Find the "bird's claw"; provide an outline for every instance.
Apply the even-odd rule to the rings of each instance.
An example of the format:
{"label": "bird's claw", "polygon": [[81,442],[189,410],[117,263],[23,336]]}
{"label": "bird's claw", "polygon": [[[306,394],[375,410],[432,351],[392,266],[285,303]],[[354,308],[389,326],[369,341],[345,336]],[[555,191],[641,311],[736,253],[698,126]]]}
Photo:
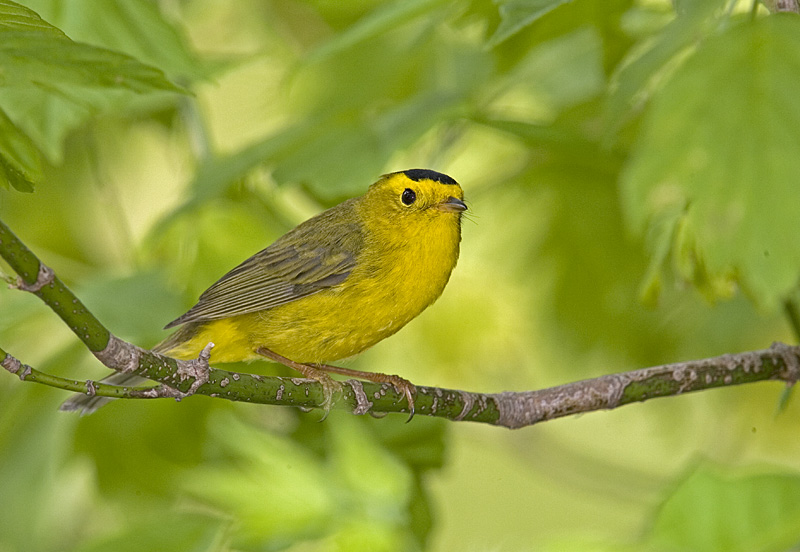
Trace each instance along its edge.
{"label": "bird's claw", "polygon": [[387,377],[388,381],[397,391],[405,396],[407,400],[409,408],[409,417],[406,421],[407,424],[413,419],[415,412],[415,400],[416,388],[414,384],[407,380],[398,376],[392,375]]}
{"label": "bird's claw", "polygon": [[306,374],[309,378],[319,382],[321,384],[323,391],[323,400],[320,406],[323,410],[323,417],[318,421],[323,422],[327,417],[333,404],[333,397],[336,392],[340,392],[344,389],[341,383],[332,379],[327,373],[318,370],[317,373],[311,374],[313,373]]}
{"label": "bird's claw", "polygon": [[409,423],[413,419],[415,412],[415,400],[414,396],[416,392],[416,387],[409,382],[405,382],[409,385],[403,387],[402,389],[398,389],[398,391],[403,392],[406,396],[409,407],[409,416],[405,423]]}

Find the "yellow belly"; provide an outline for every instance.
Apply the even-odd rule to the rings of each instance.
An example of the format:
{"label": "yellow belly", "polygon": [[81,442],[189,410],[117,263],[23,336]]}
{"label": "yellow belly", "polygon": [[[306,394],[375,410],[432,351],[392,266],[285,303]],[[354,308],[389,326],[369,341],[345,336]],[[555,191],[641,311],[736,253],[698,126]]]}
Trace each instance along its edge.
{"label": "yellow belly", "polygon": [[458,236],[444,235],[439,239],[418,243],[419,247],[398,248],[393,258],[370,259],[368,255],[343,284],[271,309],[203,323],[192,330],[180,344],[165,352],[178,358],[194,358],[210,342],[215,343],[210,362],[235,362],[262,358],[255,351],[261,346],[298,362],[329,362],[355,355],[396,332],[438,298],[446,285],[458,254]]}

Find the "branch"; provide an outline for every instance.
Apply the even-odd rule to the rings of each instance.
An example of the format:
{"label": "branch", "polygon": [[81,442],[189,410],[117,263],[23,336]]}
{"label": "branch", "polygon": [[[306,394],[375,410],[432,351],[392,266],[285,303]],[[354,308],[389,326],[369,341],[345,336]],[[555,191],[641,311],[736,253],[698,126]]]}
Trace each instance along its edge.
{"label": "branch", "polygon": [[[45,374],[27,366],[0,348],[0,365],[24,381],[31,381],[62,389],[115,398],[183,398],[194,393],[236,401],[320,409],[324,400],[322,385],[315,381],[299,378],[270,377],[234,372],[208,367],[209,345],[197,360],[185,361],[170,358],[138,347],[114,336],[93,316],[51,270],[42,264],[0,220],[0,254],[20,276],[17,288],[34,293],[61,317],[104,365],[117,371],[134,373],[162,383],[155,388],[121,387],[88,381],[74,381]],[[613,408],[658,397],[673,396],[693,391],[776,379],[793,385],[800,374],[800,348],[776,343],[769,349],[654,367],[576,382],[543,390],[486,394],[417,385],[416,413],[459,421],[471,421],[513,428],[525,427],[542,421],[580,413]],[[407,412],[406,398],[390,385],[348,379],[333,398],[333,408],[350,410],[353,414]]]}
{"label": "branch", "polygon": [[[798,0],[762,0],[766,8],[772,13],[788,12],[793,13],[800,13],[800,7],[798,4]],[[753,4],[757,7],[757,2]]]}

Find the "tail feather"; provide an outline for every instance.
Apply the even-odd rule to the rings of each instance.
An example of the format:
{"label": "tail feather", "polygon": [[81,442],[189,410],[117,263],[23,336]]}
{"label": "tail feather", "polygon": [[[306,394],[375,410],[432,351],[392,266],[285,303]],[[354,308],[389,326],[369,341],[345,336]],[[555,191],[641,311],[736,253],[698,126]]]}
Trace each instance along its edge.
{"label": "tail feather", "polygon": [[[59,408],[63,411],[79,411],[81,415],[87,415],[92,413],[101,407],[114,399],[109,397],[94,396],[87,393],[75,393],[68,398]],[[126,387],[138,386],[149,380],[135,374],[116,372],[100,380],[100,383]]]}
{"label": "tail feather", "polygon": [[[109,397],[104,397],[94,396],[87,393],[75,393],[68,398],[59,408],[63,411],[79,411],[82,416],[90,414],[114,399]],[[115,372],[99,381],[100,383],[118,386],[129,387],[141,385],[149,380],[135,374]],[[152,351],[163,354],[166,354],[177,345],[181,343],[184,328],[183,327],[152,348]]]}

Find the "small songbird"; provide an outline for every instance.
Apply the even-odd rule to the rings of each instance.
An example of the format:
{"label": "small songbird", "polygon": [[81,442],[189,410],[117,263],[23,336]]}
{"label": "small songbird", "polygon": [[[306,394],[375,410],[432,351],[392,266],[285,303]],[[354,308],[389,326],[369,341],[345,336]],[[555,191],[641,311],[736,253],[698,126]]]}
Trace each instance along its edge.
{"label": "small songbird", "polygon": [[[235,362],[266,358],[285,364],[322,383],[327,407],[336,386],[327,371],[372,381],[391,383],[406,396],[413,414],[415,388],[410,382],[398,376],[340,368],[323,363],[354,356],[398,331],[437,299],[443,291],[459,256],[462,213],[467,210],[460,185],[448,175],[425,169],[412,169],[383,175],[363,196],[347,200],[305,221],[224,275],[203,293],[195,306],[165,327],[181,327],[153,350],[185,361],[196,357],[212,341],[210,362]],[[62,409],[91,412],[110,399],[77,394],[62,405]],[[132,378],[143,379],[129,374],[113,374],[103,382],[120,385],[134,385]]]}

